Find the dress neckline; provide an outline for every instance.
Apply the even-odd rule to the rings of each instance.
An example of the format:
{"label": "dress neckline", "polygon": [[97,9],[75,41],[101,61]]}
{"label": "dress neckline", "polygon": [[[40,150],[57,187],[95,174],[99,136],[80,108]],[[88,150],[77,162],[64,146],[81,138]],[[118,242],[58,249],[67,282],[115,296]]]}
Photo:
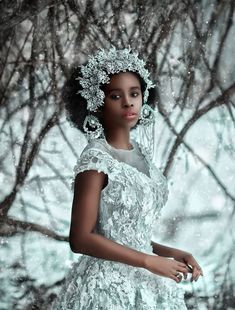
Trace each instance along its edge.
{"label": "dress neckline", "polygon": [[102,140],[104,140],[106,145],[111,149],[117,152],[124,152],[128,153],[132,152],[136,149],[134,144],[131,138],[130,142],[131,140],[131,143],[132,149],[125,149],[117,148],[109,144],[105,138]]}
{"label": "dress neckline", "polygon": [[132,143],[133,149],[129,150],[121,149],[116,149],[109,144],[108,143],[105,138],[101,138],[100,140],[103,140],[105,144],[106,144],[108,148],[113,149],[118,151],[122,150],[120,151],[132,152],[137,149],[137,145],[139,150],[144,157],[148,165],[149,173],[149,175],[148,175],[141,171],[137,168],[123,161],[119,161],[111,155],[106,153],[106,154],[112,158],[112,160],[120,165],[123,165],[127,167],[128,168],[132,169],[136,172],[138,172],[143,178],[143,176],[145,177],[153,183],[156,184],[156,182],[153,178],[151,167],[152,167],[152,161],[147,159],[139,145],[139,143],[134,140],[130,139],[130,140]]}

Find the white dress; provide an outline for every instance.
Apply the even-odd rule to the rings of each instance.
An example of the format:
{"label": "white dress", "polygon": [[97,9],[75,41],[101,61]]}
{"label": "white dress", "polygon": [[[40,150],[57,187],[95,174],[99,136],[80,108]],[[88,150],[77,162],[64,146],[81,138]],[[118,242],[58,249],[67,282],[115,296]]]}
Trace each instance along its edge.
{"label": "white dress", "polygon": [[[151,243],[153,228],[157,223],[161,210],[168,198],[168,192],[167,180],[162,173],[151,161],[147,150],[132,139],[133,150],[119,150],[110,146],[105,139],[95,139],[88,144],[83,151],[74,169],[75,175],[86,170],[94,170],[101,171],[108,175],[108,183],[101,193],[100,203],[96,229],[97,233],[102,235],[121,244],[145,253],[153,255]],[[149,310],[187,310],[184,300],[184,291],[174,280],[156,275],[144,268],[134,267],[123,263],[111,261],[86,255],[81,255],[71,268],[57,298],[52,305],[52,310]]]}

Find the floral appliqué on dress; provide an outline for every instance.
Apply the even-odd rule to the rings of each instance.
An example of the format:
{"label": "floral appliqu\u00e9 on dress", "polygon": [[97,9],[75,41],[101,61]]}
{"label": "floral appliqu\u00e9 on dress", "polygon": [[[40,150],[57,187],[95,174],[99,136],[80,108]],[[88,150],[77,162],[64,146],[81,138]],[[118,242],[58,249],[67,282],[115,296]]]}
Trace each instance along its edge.
{"label": "floral appliqu\u00e9 on dress", "polygon": [[[96,232],[116,242],[142,252],[153,255],[151,243],[153,228],[160,215],[162,208],[166,203],[169,194],[166,177],[162,173],[151,161],[148,153],[142,146],[141,150],[149,165],[149,176],[132,166],[114,158],[100,146],[101,142],[97,139],[90,142],[83,151],[74,169],[75,175],[86,170],[95,170],[108,174],[108,183],[101,193]],[[82,254],[74,264],[69,272],[58,296],[52,306],[51,310],[149,310],[187,310],[184,300],[184,290],[179,287],[177,283],[170,279],[159,276],[143,268],[134,267],[123,263],[102,259]],[[70,186],[74,187],[74,180]]]}

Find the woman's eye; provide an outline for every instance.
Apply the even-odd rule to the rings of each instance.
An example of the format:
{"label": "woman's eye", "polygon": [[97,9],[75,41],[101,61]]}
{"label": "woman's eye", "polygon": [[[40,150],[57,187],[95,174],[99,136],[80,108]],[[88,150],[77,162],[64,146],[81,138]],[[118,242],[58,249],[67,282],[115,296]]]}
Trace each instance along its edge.
{"label": "woman's eye", "polygon": [[132,95],[134,97],[136,97],[140,94],[137,92],[133,92]]}
{"label": "woman's eye", "polygon": [[120,95],[113,94],[110,96],[112,98],[110,99],[117,100],[120,98]]}

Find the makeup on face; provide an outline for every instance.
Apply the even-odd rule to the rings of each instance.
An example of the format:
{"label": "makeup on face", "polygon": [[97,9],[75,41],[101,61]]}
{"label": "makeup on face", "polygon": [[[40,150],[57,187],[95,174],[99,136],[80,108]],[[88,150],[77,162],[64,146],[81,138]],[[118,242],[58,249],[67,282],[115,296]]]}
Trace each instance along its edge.
{"label": "makeup on face", "polygon": [[141,85],[139,79],[133,73],[129,72],[121,72],[121,73],[114,75],[110,78],[110,82],[106,85],[104,90],[105,94],[105,103],[104,108],[105,118],[106,124],[110,124],[112,127],[116,125],[119,126],[125,126],[126,128],[127,123],[129,128],[133,127],[138,120],[143,100],[142,97]]}

